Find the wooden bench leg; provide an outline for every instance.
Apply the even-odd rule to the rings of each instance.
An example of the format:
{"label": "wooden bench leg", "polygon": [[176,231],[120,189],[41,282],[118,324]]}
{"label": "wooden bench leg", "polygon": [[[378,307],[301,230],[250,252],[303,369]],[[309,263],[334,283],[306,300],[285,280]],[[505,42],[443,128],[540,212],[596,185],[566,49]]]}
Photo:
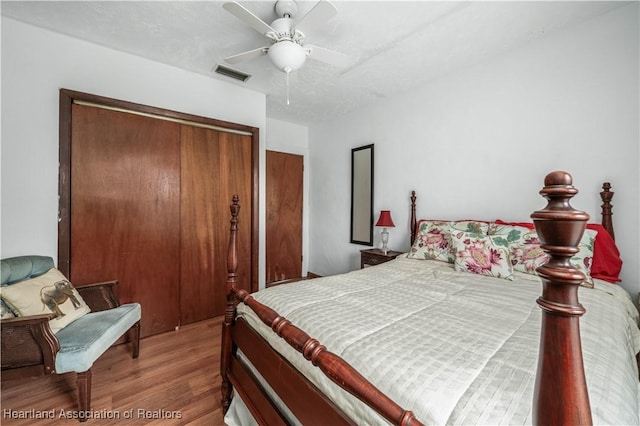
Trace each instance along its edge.
{"label": "wooden bench leg", "polygon": [[128,331],[129,335],[129,339],[132,344],[132,358],[138,358],[139,354],[140,329],[140,322],[138,321]]}
{"label": "wooden bench leg", "polygon": [[91,401],[91,397],[92,375],[91,369],[84,372],[77,373],[77,385],[79,400],[79,410],[80,414],[79,419],[80,422],[84,422],[88,420],[88,416],[90,411]]}

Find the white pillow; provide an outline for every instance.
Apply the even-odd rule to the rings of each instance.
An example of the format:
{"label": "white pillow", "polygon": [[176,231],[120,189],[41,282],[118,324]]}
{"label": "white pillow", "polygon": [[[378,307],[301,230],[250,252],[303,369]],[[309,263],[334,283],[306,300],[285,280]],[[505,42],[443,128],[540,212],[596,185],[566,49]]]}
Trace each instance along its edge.
{"label": "white pillow", "polygon": [[21,316],[35,315],[49,313],[54,313],[58,316],[49,322],[52,331],[56,333],[76,319],[90,312],[90,309],[77,291],[61,272],[53,268],[44,274],[18,283],[2,287],[0,290],[2,298],[16,315]]}

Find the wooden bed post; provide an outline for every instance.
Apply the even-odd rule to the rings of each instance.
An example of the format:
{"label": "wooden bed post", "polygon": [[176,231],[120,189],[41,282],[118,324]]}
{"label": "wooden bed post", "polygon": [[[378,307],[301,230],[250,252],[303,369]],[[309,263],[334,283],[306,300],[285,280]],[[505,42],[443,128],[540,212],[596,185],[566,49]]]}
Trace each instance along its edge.
{"label": "wooden bed post", "polygon": [[237,245],[238,216],[240,208],[238,195],[237,194],[232,197],[232,204],[230,205],[231,217],[230,224],[231,222],[227,262],[227,267],[228,273],[226,285],[226,304],[222,329],[221,366],[220,370],[222,382],[221,387],[222,399],[221,401],[224,414],[228,410],[231,400],[232,387],[228,375],[228,371],[230,367],[232,354],[232,345],[231,330],[235,314],[235,287],[237,274],[238,260],[236,243]]}
{"label": "wooden bed post", "polygon": [[602,186],[603,190],[600,194],[603,204],[601,205],[602,213],[602,218],[601,222],[603,226],[608,232],[611,236],[614,241],[615,239],[614,230],[612,222],[612,208],[611,201],[615,192],[610,191],[611,186],[609,182],[604,182]]}
{"label": "wooden bed post", "polygon": [[545,177],[545,186],[540,192],[548,201],[547,207],[531,214],[541,242],[541,248],[550,255],[550,261],[536,269],[542,281],[543,287],[542,296],[536,301],[542,309],[542,321],[539,354],[533,405],[533,423],[541,425],[567,425],[572,424],[591,425],[592,421],[583,363],[579,325],[579,318],[586,311],[578,300],[578,289],[585,276],[570,263],[570,259],[578,250],[577,246],[583,234],[589,215],[570,206],[569,201],[578,191],[572,184],[571,174],[556,170]]}
{"label": "wooden bed post", "polygon": [[410,217],[410,245],[412,246],[415,241],[416,236],[418,231],[417,229],[416,212],[416,192],[412,190],[410,200],[411,200]]}

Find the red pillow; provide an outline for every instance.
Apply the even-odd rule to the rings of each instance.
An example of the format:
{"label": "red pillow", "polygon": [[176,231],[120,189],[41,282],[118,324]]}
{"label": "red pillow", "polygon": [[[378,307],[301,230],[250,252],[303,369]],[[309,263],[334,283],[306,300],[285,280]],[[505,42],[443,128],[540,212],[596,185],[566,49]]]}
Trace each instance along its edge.
{"label": "red pillow", "polygon": [[[590,274],[593,277],[613,283],[621,281],[619,276],[623,263],[618,249],[612,237],[601,224],[589,223],[587,229],[596,230],[597,234],[594,244],[593,256]],[[494,222],[499,224],[525,227],[531,229],[535,228],[533,223],[529,222],[508,222],[498,219]]]}
{"label": "red pillow", "polygon": [[621,281],[619,277],[623,262],[620,257],[620,253],[612,237],[601,224],[587,224],[587,228],[598,232],[594,245],[594,251],[593,260],[591,268],[591,274],[593,278],[597,278],[611,282],[617,282]]}

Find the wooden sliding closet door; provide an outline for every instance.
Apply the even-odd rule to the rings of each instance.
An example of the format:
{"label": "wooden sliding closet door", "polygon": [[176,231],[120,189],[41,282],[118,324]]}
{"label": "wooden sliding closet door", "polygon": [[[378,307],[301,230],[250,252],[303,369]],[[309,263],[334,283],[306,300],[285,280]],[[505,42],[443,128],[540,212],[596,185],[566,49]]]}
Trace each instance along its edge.
{"label": "wooden sliding closet door", "polygon": [[242,250],[239,261],[239,283],[250,283],[251,257],[252,167],[252,136],[240,135],[211,129],[188,126],[181,126],[181,190],[180,299],[181,325],[224,314],[226,290],[225,285],[227,272],[226,259],[229,234],[230,204],[233,193],[239,195],[241,207],[239,219],[238,245]]}
{"label": "wooden sliding closet door", "polygon": [[143,336],[174,329],[179,322],[179,288],[177,284],[180,274],[180,125],[166,121],[89,106],[73,105],[71,133],[71,227],[70,280],[77,285],[113,279],[120,280],[116,290],[122,302],[141,302],[143,315],[141,332]]}
{"label": "wooden sliding closet door", "polygon": [[237,287],[257,292],[258,246],[258,128],[61,89],[60,102],[60,204],[58,234],[58,266],[77,285],[115,279],[119,281],[116,291],[122,303],[137,302],[142,304],[141,337],[174,330],[177,326],[223,314],[226,299],[227,257],[232,194],[239,194],[241,208],[239,218]]}

